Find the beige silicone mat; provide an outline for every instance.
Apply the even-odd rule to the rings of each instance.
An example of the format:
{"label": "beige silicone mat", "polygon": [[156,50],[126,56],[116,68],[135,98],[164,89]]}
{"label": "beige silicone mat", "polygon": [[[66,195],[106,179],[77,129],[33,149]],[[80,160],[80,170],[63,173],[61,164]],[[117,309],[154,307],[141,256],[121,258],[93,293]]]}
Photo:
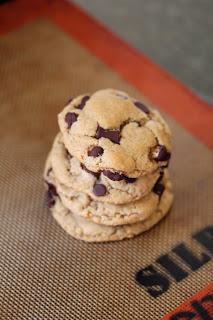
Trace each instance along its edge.
{"label": "beige silicone mat", "polygon": [[[150,264],[166,276],[165,270],[154,262],[159,256],[168,252],[182,241],[198,256],[204,249],[192,238],[192,234],[212,223],[212,171],[213,160],[212,153],[194,138],[172,119],[166,116],[174,135],[174,149],[171,167],[175,196],[175,204],[169,216],[149,232],[130,240],[106,244],[88,244],[73,239],[62,230],[53,219],[48,210],[44,208],[42,174],[45,158],[57,129],[56,115],[70,96],[106,87],[116,87],[140,98],[140,94],[90,53],[55,26],[46,20],[40,19],[1,38],[0,43],[0,225],[0,320],[32,320],[61,319],[92,320],[159,319],[197,291],[204,287],[213,279],[211,261],[193,273],[185,264],[184,269],[189,273],[188,277],[178,283],[170,276],[170,289],[157,298],[150,297],[146,289],[135,281],[135,273]],[[172,253],[170,256],[181,264],[180,260]]]}

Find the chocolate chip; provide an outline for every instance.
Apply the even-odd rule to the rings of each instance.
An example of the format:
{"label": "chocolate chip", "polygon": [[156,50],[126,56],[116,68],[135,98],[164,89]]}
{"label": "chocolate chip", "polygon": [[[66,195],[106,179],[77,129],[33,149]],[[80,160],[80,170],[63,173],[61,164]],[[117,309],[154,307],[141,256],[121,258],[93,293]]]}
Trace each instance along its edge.
{"label": "chocolate chip", "polygon": [[81,163],[81,168],[87,172],[91,174],[97,178],[99,178],[100,174],[99,172],[95,172],[91,171],[88,169],[87,169],[85,165]]}
{"label": "chocolate chip", "polygon": [[65,120],[68,125],[67,129],[68,128],[69,129],[72,125],[73,123],[77,121],[78,115],[78,114],[72,112],[68,112],[65,117]]}
{"label": "chocolate chip", "polygon": [[48,191],[46,193],[46,203],[49,208],[51,208],[53,205],[54,207],[55,201],[54,197],[57,196],[58,196],[58,194],[54,185],[48,182],[46,182],[48,187]]}
{"label": "chocolate chip", "polygon": [[113,172],[109,170],[103,170],[103,174],[109,178],[110,180],[117,181],[124,180],[125,178],[126,177],[122,174],[118,172]]}
{"label": "chocolate chip", "polygon": [[96,138],[98,139],[102,137],[107,138],[113,142],[117,144],[119,144],[120,138],[120,130],[118,129],[105,129],[101,127],[100,128],[99,124],[96,132]]}
{"label": "chocolate chip", "polygon": [[136,180],[136,178],[130,178],[126,176],[125,179],[126,182],[129,183],[134,183]]}
{"label": "chocolate chip", "polygon": [[113,172],[109,170],[104,170],[102,171],[105,176],[107,176],[110,180],[117,181],[125,180],[128,183],[134,183],[136,180],[136,178],[130,178],[121,173],[117,172]]}
{"label": "chocolate chip", "polygon": [[157,161],[167,161],[169,160],[171,156],[170,152],[168,152],[168,151],[164,145],[158,145],[157,149],[155,151],[154,159]]}
{"label": "chocolate chip", "polygon": [[89,100],[90,96],[84,96],[82,99],[80,104],[76,106],[76,108],[82,110],[84,107],[87,101]]}
{"label": "chocolate chip", "polygon": [[90,150],[88,152],[88,156],[97,157],[102,155],[104,151],[105,150],[101,147],[99,146],[95,146]]}
{"label": "chocolate chip", "polygon": [[148,114],[150,113],[150,111],[147,106],[146,106],[142,103],[138,101],[137,101],[133,103],[135,104],[135,106],[145,113]]}
{"label": "chocolate chip", "polygon": [[152,191],[158,195],[159,196],[161,196],[163,193],[165,188],[163,184],[161,183],[156,183],[152,190]]}
{"label": "chocolate chip", "polygon": [[93,193],[97,196],[103,196],[107,193],[107,189],[106,189],[105,185],[97,183],[97,185],[96,183],[93,187]]}
{"label": "chocolate chip", "polygon": [[48,208],[50,208],[54,206],[55,204],[55,199],[53,197],[52,193],[48,190],[46,193],[46,204]]}
{"label": "chocolate chip", "polygon": [[155,193],[160,196],[161,196],[164,191],[165,188],[162,182],[162,177],[163,179],[164,172],[160,172],[160,175],[155,184],[152,190]]}
{"label": "chocolate chip", "polygon": [[47,182],[48,188],[48,192],[49,192],[54,196],[58,196],[58,194],[56,190],[56,187],[51,183]]}

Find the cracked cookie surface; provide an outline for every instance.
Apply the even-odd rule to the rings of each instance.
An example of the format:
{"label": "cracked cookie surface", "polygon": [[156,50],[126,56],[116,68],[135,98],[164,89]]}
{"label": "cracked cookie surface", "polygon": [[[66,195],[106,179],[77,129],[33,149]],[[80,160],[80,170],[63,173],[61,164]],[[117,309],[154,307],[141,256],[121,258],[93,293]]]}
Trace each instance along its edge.
{"label": "cracked cookie surface", "polygon": [[157,210],[161,201],[165,202],[170,200],[172,194],[170,182],[167,171],[164,177],[160,178],[154,187],[152,192],[139,200],[125,204],[118,205],[95,201],[88,196],[87,194],[75,191],[71,188],[66,187],[57,180],[53,169],[50,174],[45,176],[45,179],[49,186],[53,189],[55,188],[54,195],[59,195],[63,205],[75,214],[77,214],[95,223],[114,226],[119,225],[136,223],[137,222],[146,220],[151,214]]}
{"label": "cracked cookie surface", "polygon": [[82,217],[77,214],[75,214],[65,207],[58,196],[55,197],[55,202],[51,209],[53,216],[62,228],[68,233],[72,236],[78,239],[90,242],[101,242],[114,241],[121,240],[127,238],[131,238],[149,229],[159,222],[168,212],[171,206],[172,202],[172,194],[171,197],[165,201],[166,200],[162,197],[158,207],[156,211],[151,214],[146,220],[136,223],[123,225],[119,226],[109,226],[97,224]]}
{"label": "cracked cookie surface", "polygon": [[134,178],[154,172],[159,168],[167,165],[171,154],[171,133],[166,123],[157,111],[148,107],[140,101],[138,101],[124,93],[116,90],[108,89],[98,91],[91,95],[80,96],[70,102],[58,116],[59,127],[63,135],[64,143],[70,154],[76,158],[89,170],[93,172],[105,171],[109,171],[113,174],[123,176],[129,178]]}
{"label": "cracked cookie surface", "polygon": [[[73,157],[69,154],[64,145],[62,136],[59,132],[54,141],[50,156],[53,169],[57,180],[66,186],[71,188],[78,192],[83,192],[90,196],[91,198],[100,202],[105,202],[117,204],[126,203],[139,199],[150,192],[160,175],[160,169],[157,170],[151,174],[131,179],[121,175],[116,175],[116,174],[106,170],[99,172],[91,172],[82,164],[79,161],[76,157]],[[48,170],[52,167],[47,163]],[[104,192],[101,196],[101,191]]]}

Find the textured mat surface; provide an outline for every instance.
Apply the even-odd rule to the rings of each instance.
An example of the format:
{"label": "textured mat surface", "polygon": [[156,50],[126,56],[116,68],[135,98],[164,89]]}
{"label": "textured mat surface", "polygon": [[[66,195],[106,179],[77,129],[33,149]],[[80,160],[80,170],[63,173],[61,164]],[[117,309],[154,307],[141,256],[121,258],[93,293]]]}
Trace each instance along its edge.
{"label": "textured mat surface", "polygon": [[[70,96],[83,92],[93,91],[105,87],[114,87],[127,91],[140,99],[140,94],[98,60],[47,20],[40,19],[0,38],[0,77],[1,81],[0,102],[0,188],[1,192],[0,211],[0,245],[1,249],[0,270],[0,319],[8,320],[31,319],[108,319],[159,319],[212,280],[212,265],[210,260],[193,273],[190,268],[182,264],[174,253],[169,255],[189,273],[185,279],[177,283],[160,265],[156,265],[155,260],[160,256],[168,252],[179,243],[183,242],[198,256],[204,249],[192,238],[192,234],[211,224],[212,216],[212,155],[208,149],[197,141],[174,121],[166,117],[172,129],[174,140],[174,149],[171,170],[175,195],[175,204],[169,216],[149,232],[132,240],[107,244],[88,244],[72,239],[55,222],[43,203],[43,193],[42,172],[45,158],[57,129],[56,115]],[[170,288],[156,299],[150,296],[145,287],[138,284],[135,279],[135,273],[151,264],[170,280]]]}

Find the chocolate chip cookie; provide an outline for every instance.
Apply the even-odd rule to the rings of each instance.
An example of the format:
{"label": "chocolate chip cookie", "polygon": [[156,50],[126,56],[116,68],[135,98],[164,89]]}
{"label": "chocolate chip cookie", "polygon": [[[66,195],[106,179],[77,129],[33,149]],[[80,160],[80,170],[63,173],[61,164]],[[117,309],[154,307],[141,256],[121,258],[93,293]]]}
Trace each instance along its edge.
{"label": "chocolate chip cookie", "polygon": [[158,206],[157,210],[150,215],[146,220],[132,224],[128,224],[116,226],[110,226],[99,224],[92,222],[77,214],[75,214],[64,206],[61,200],[58,196],[55,196],[54,204],[51,206],[51,210],[54,217],[64,230],[74,237],[74,238],[90,242],[101,242],[121,240],[127,238],[131,238],[151,228],[156,224],[168,213],[172,203],[173,199],[172,193],[164,194],[168,196],[162,196]]}
{"label": "chocolate chip cookie", "polygon": [[[58,116],[59,126],[63,136],[64,143],[69,153],[76,158],[91,172],[97,173],[105,171],[105,175],[116,181],[127,179],[132,179],[155,172],[158,169],[167,166],[171,153],[171,134],[168,126],[159,113],[142,102],[137,100],[122,92],[110,89],[106,89],[72,99]],[[98,186],[93,190],[98,194],[103,193],[107,190],[102,186]]]}
{"label": "chocolate chip cookie", "polygon": [[[118,205],[101,202],[93,200],[88,194],[81,192],[77,192],[72,188],[64,185],[57,180],[53,169],[45,176],[45,180],[48,186],[48,193],[49,189],[54,190],[54,195],[59,195],[62,204],[75,214],[82,216],[88,220],[93,221],[94,223],[114,226],[119,225],[135,223],[141,221],[146,220],[158,207],[162,197],[167,198],[171,192],[171,185],[167,171],[164,176],[162,174],[153,187],[152,191],[144,197],[136,201]],[[50,162],[48,166],[52,166]]]}
{"label": "chocolate chip cookie", "polygon": [[124,175],[105,170],[97,172],[93,172],[87,169],[85,165],[78,160],[77,158],[72,156],[65,147],[62,135],[59,133],[55,138],[51,152],[51,163],[55,173],[56,178],[67,187],[73,189],[78,192],[83,192],[90,196],[94,200],[117,204],[127,203],[138,199],[144,196],[152,190],[153,186],[160,176],[160,170],[158,169],[153,173],[136,178],[129,178]]}
{"label": "chocolate chip cookie", "polygon": [[44,176],[46,190],[46,202],[59,224],[70,234],[76,238],[91,242],[114,241],[135,236],[150,228],[167,214],[172,204],[173,198],[170,180],[167,169],[171,155],[171,134],[168,126],[159,113],[143,102],[133,98],[124,92],[112,89],[98,90],[93,94],[85,94],[69,100],[63,111],[58,115],[58,119],[60,131],[55,140],[46,161]]}

